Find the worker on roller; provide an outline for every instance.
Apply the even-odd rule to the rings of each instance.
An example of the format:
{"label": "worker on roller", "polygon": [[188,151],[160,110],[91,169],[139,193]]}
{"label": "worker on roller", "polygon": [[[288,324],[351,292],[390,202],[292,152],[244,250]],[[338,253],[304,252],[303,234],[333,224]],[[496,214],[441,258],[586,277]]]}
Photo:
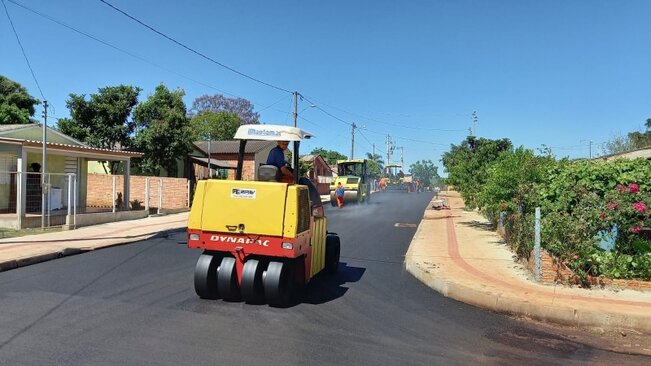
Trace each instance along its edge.
{"label": "worker on roller", "polygon": [[281,173],[281,182],[293,183],[293,173],[290,168],[286,166],[285,153],[288,147],[289,141],[277,141],[277,146],[270,150],[267,160],[266,164],[271,165],[278,167]]}

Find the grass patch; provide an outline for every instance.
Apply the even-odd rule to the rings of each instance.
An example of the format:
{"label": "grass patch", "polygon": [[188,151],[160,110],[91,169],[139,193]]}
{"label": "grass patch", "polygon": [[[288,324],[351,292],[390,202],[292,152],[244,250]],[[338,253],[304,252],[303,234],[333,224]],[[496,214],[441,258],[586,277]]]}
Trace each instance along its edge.
{"label": "grass patch", "polygon": [[5,238],[21,237],[23,236],[41,234],[61,231],[63,229],[60,227],[55,227],[51,228],[44,228],[46,229],[38,228],[32,228],[17,230],[14,229],[0,228],[0,239]]}

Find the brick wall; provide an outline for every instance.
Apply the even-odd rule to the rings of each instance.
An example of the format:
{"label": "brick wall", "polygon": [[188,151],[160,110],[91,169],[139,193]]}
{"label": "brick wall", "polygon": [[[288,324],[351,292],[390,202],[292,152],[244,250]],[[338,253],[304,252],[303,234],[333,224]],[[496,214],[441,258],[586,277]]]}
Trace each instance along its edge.
{"label": "brick wall", "polygon": [[[579,282],[574,273],[556,258],[552,256],[544,250],[542,250],[541,259],[541,282],[546,284],[561,283],[568,283],[577,284]],[[630,289],[644,291],[651,291],[651,281],[612,279],[597,277],[589,277],[588,280],[592,286],[601,287],[608,287],[622,289]],[[530,271],[535,274],[535,267],[533,250],[527,262],[527,266]]]}
{"label": "brick wall", "polygon": [[[188,207],[187,196],[187,184],[188,180],[184,178],[130,176],[130,202],[137,200],[144,208],[145,196],[145,182],[148,177],[150,182],[149,191],[149,203],[150,207],[158,207],[159,178],[163,186],[162,195],[162,208],[168,209],[183,208]],[[87,207],[112,207],[112,198],[113,176],[109,175],[92,174],[88,174],[87,195]],[[115,176],[116,180],[116,195],[123,192],[123,176]]]}

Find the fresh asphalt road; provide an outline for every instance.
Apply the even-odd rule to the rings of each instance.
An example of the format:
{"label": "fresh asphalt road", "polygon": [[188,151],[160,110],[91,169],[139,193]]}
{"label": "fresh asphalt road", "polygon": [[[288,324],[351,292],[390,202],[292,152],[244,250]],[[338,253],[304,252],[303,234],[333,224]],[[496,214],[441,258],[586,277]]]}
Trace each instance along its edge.
{"label": "fresh asphalt road", "polygon": [[328,207],[329,229],[338,233],[342,240],[342,260],[337,276],[318,278],[311,284],[300,303],[285,309],[218,300],[200,300],[193,291],[193,270],[200,251],[187,249],[183,231],[168,236],[64,258],[0,273],[0,365],[452,365],[485,364],[508,365],[651,364],[650,358],[614,353],[589,347],[504,316],[484,311],[444,297],[423,285],[404,270],[403,257],[416,230],[415,226],[395,227],[395,223],[418,224],[432,194],[383,193],[374,195],[371,203],[359,206],[349,205],[341,209]]}

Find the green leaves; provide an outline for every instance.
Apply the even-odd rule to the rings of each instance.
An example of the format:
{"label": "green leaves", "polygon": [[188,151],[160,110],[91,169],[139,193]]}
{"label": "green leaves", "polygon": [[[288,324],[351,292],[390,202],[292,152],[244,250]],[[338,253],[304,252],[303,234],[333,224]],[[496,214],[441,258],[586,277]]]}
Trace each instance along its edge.
{"label": "green leaves", "polygon": [[26,88],[14,81],[9,79],[4,76],[0,75],[0,124],[25,124],[36,122],[30,118],[34,116],[35,110],[34,106],[41,103],[39,100],[29,95]]}

